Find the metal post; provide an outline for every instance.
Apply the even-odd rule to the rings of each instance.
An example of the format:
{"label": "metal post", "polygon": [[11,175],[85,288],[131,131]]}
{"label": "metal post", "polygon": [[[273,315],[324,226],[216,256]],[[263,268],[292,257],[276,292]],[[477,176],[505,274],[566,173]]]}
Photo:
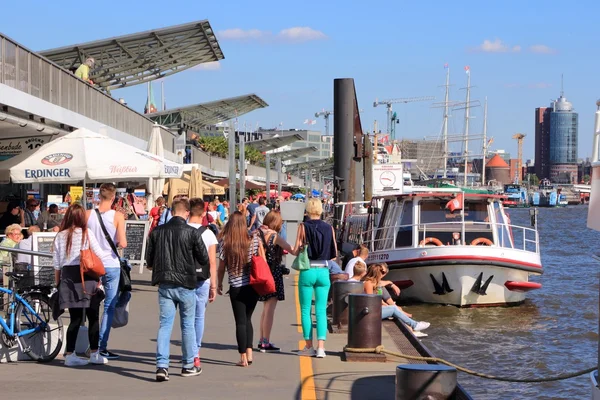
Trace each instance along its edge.
{"label": "metal post", "polygon": [[278,157],[277,158],[277,162],[276,167],[278,174],[278,196],[281,196],[282,190],[282,167],[282,163],[281,156],[280,156]]}
{"label": "metal post", "polygon": [[334,171],[335,203],[355,201],[354,185],[355,183],[355,165],[353,158],[355,152],[354,145],[354,85],[353,79],[334,79]]}
{"label": "metal post", "polygon": [[486,184],[486,177],[485,168],[487,152],[488,145],[487,144],[487,97],[485,97],[484,114],[483,137],[483,147],[482,170],[482,185],[485,186]]}
{"label": "metal post", "polygon": [[467,69],[467,76],[466,101],[465,112],[465,140],[464,145],[465,151],[464,155],[465,159],[464,164],[464,181],[463,183],[466,188],[468,181],[467,173],[468,167],[468,143],[469,129],[470,107],[470,84],[471,80],[470,69]]}
{"label": "metal post", "polygon": [[446,86],[444,108],[443,134],[444,146],[444,163],[443,178],[447,178],[448,158],[448,129],[449,107],[449,68],[448,66],[446,76]]}
{"label": "metal post", "polygon": [[265,156],[266,170],[265,178],[266,182],[266,188],[267,198],[269,202],[271,198],[271,193],[270,182],[271,184],[270,175],[270,164],[271,166],[270,158],[270,154],[266,152]]}
{"label": "metal post", "polygon": [[230,130],[228,140],[229,176],[229,195],[230,209],[229,214],[232,215],[237,210],[236,191],[236,171],[235,142],[235,137],[236,133],[235,128],[230,126]]}
{"label": "metal post", "polygon": [[244,124],[244,130],[243,134],[239,137],[239,159],[240,181],[240,203],[245,196],[245,134],[246,124]]}

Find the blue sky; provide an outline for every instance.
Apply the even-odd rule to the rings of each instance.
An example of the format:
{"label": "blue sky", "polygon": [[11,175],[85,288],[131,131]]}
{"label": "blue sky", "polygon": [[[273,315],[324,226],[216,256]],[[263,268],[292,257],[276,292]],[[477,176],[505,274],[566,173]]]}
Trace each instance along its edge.
{"label": "blue sky", "polygon": [[[600,95],[598,83],[597,17],[600,5],[593,1],[564,2],[551,0],[542,3],[526,1],[480,2],[332,1],[181,1],[170,3],[151,1],[108,1],[79,4],[35,0],[27,2],[9,2],[3,5],[3,20],[1,31],[33,50],[41,50],[199,20],[208,19],[216,33],[225,56],[218,68],[190,70],[164,79],[168,108],[255,92],[271,105],[240,118],[240,122],[267,127],[303,128],[305,119],[315,119],[314,112],[333,107],[333,78],[354,77],[364,128],[371,130],[375,119],[385,128],[385,108],[371,105],[375,99],[436,95],[437,101],[443,101],[444,63],[451,67],[452,99],[463,100],[466,81],[464,66],[470,65],[472,77],[472,98],[489,101],[488,134],[494,137],[493,148],[508,150],[516,156],[516,142],[510,138],[516,132],[526,133],[523,158],[534,158],[534,108],[548,105],[560,92],[560,75],[564,72],[565,94],[579,113],[579,157],[590,156],[595,102]],[[425,102],[396,106],[400,121],[397,135],[409,138],[440,135],[442,111]],[[124,97],[134,109],[143,110],[146,94],[145,86],[137,86],[112,92],[114,97]],[[472,110],[471,132],[481,131],[483,111],[482,107]],[[463,130],[463,111],[454,111],[449,130],[459,133]],[[324,130],[324,121],[320,118],[313,129]],[[153,87],[158,101],[159,83]]]}

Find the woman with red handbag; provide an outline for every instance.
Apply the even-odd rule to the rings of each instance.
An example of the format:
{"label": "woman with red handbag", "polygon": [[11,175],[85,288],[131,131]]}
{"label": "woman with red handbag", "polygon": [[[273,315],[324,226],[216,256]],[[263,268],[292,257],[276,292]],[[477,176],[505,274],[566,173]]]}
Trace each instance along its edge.
{"label": "woman with red handbag", "polygon": [[223,295],[223,281],[226,270],[228,274],[229,286],[229,294],[234,316],[236,328],[236,337],[240,359],[237,365],[245,368],[252,363],[253,328],[251,319],[258,300],[259,295],[251,285],[251,266],[253,256],[259,253],[260,239],[257,235],[250,236],[247,229],[245,216],[238,212],[234,212],[219,236],[221,243],[219,255],[220,262],[217,273],[218,279],[217,294]]}
{"label": "woman with red handbag", "polygon": [[[89,260],[94,258],[93,262],[97,262],[104,257],[111,257],[102,250],[92,232],[87,229],[85,209],[80,205],[74,204],[69,207],[64,217],[61,228],[53,243],[53,264],[55,271],[55,281],[57,285],[59,294],[59,306],[61,310],[69,308],[70,322],[67,331],[65,366],[73,367],[91,364],[107,364],[107,359],[101,356],[98,351],[99,337],[99,308],[102,298],[99,288],[100,275],[90,272],[85,273],[80,265],[82,256]],[[84,310],[88,321],[88,331],[91,354],[89,361],[74,354],[79,328],[84,320]],[[100,262],[99,267],[103,268]]]}

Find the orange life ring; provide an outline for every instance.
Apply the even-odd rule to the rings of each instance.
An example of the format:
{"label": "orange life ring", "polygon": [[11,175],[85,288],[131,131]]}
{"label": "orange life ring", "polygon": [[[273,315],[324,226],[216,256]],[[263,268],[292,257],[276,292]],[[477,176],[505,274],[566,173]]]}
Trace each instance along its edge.
{"label": "orange life ring", "polygon": [[437,246],[443,246],[443,243],[438,239],[434,237],[425,237],[419,244],[420,246],[424,246],[427,244],[433,243],[434,244]]}
{"label": "orange life ring", "polygon": [[493,242],[487,238],[481,237],[473,240],[473,241],[469,244],[473,246],[480,245],[492,246],[493,244]]}

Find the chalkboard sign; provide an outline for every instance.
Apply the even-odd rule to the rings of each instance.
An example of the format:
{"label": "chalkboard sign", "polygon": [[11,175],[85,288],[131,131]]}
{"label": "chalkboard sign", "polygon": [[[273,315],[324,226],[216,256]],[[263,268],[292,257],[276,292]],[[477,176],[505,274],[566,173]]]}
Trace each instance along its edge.
{"label": "chalkboard sign", "polygon": [[[56,234],[55,232],[34,232],[32,242],[33,242],[33,246],[32,250],[35,251],[47,253],[52,253],[52,247]],[[45,267],[53,267],[53,259],[48,257],[34,256],[33,260],[34,268]]]}
{"label": "chalkboard sign", "polygon": [[145,251],[149,225],[147,221],[125,221],[126,225],[126,232],[127,246],[123,251],[123,257],[133,263],[143,264],[145,259]]}

